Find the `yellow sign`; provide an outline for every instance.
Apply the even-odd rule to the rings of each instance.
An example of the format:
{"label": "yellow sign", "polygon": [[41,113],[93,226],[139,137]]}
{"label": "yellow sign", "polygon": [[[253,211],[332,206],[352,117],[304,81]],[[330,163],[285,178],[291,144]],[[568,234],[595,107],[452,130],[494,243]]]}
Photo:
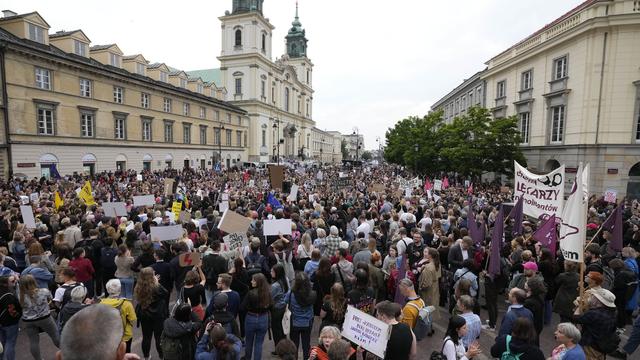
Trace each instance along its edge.
{"label": "yellow sign", "polygon": [[172,213],[174,214],[175,220],[178,220],[182,209],[182,202],[176,201],[174,201],[172,207]]}
{"label": "yellow sign", "polygon": [[96,204],[92,195],[92,190],[91,185],[89,181],[86,181],[85,185],[82,187],[80,193],[78,194],[79,196],[84,202],[87,206],[95,205]]}
{"label": "yellow sign", "polygon": [[64,202],[60,196],[59,192],[57,190],[55,193],[55,199],[54,201],[56,210],[59,210],[60,207],[64,205]]}

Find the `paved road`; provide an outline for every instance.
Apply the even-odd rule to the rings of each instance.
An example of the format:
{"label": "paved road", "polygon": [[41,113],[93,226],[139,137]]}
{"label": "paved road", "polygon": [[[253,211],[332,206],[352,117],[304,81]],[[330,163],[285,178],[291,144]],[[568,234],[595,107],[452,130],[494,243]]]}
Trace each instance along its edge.
{"label": "paved road", "polygon": [[[448,316],[445,309],[440,308],[441,316],[434,323],[435,332],[434,336],[421,341],[418,345],[418,359],[429,359],[431,352],[435,350],[440,350],[442,343],[442,339],[447,326]],[[544,328],[541,335],[540,344],[545,356],[550,356],[552,350],[556,345],[553,334],[555,327],[559,321],[559,317],[554,314],[552,324]],[[41,334],[40,338],[41,352],[45,360],[53,360],[57,350],[49,338],[45,334]],[[28,337],[21,333],[18,338],[17,354],[16,358],[19,360],[29,360],[33,359],[29,351]],[[490,358],[490,347],[494,344],[495,333],[487,330],[483,330],[480,338],[480,342],[483,353]],[[142,335],[140,328],[134,328],[134,340],[132,348],[134,352],[138,354],[142,357],[141,344]],[[263,359],[272,359],[271,353],[274,349],[273,341],[269,341],[267,337],[263,347]],[[317,343],[318,328],[320,321],[316,317],[312,339],[312,345]],[[503,300],[499,298],[499,322],[506,308]],[[626,343],[632,327],[628,326],[626,333],[621,336],[622,340],[622,344]],[[481,317],[484,322],[488,318],[486,310],[481,310]],[[158,359],[154,345],[152,345],[152,359]],[[299,357],[302,358],[302,352]]]}

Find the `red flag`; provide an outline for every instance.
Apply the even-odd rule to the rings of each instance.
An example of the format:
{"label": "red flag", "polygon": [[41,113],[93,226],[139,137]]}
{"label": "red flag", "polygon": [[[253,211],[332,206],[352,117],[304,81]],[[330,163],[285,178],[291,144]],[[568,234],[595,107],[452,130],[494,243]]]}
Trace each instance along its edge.
{"label": "red flag", "polygon": [[442,186],[443,190],[448,188],[449,186],[449,182],[447,177],[445,176],[443,180]]}
{"label": "red flag", "polygon": [[432,183],[430,182],[428,178],[426,178],[424,186],[424,191],[427,191],[432,189],[433,187]]}
{"label": "red flag", "polygon": [[537,241],[543,246],[548,248],[551,252],[554,257],[556,253],[557,240],[556,221],[556,217],[554,213],[553,215],[546,220],[532,235],[533,239]]}

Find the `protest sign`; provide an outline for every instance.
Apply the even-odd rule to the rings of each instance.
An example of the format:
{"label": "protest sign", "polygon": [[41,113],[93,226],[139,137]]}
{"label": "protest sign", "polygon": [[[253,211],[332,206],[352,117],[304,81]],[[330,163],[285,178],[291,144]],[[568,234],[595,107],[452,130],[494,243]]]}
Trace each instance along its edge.
{"label": "protest sign", "polygon": [[232,233],[222,238],[225,244],[226,244],[229,251],[234,251],[238,249],[248,245],[248,239],[246,233]]}
{"label": "protest sign", "polygon": [[249,182],[248,187],[249,187],[251,188],[255,186],[255,180],[253,179],[252,178]]}
{"label": "protest sign", "polygon": [[173,201],[172,208],[172,213],[173,213],[175,217],[174,219],[177,220],[179,216],[182,209],[182,202],[178,201]]}
{"label": "protest sign", "polygon": [[510,188],[507,186],[501,186],[500,189],[501,193],[509,194],[508,193],[510,192]]}
{"label": "protest sign", "polygon": [[349,187],[350,186],[352,182],[351,178],[347,177],[337,178],[333,183],[333,187],[338,191]]}
{"label": "protest sign", "polygon": [[613,189],[607,189],[604,194],[604,200],[607,202],[612,203],[616,203],[617,201],[617,191]]}
{"label": "protest sign", "polygon": [[465,188],[469,188],[470,184],[470,180],[465,180],[464,182],[464,186]]}
{"label": "protest sign", "polygon": [[196,267],[200,265],[201,263],[201,258],[199,253],[197,252],[189,252],[179,255],[179,266],[182,267],[189,267],[193,266]]}
{"label": "protest sign", "polygon": [[142,174],[139,174],[136,176],[136,180],[139,181],[143,181],[143,176]]}
{"label": "protest sign", "polygon": [[309,194],[308,198],[310,203],[313,203],[315,200],[315,195],[313,194]]}
{"label": "protest sign", "polygon": [[422,183],[422,181],[418,176],[411,181],[411,185],[413,188],[420,187],[421,187]]}
{"label": "protest sign", "polygon": [[20,202],[24,205],[28,205],[30,200],[28,196],[21,195],[20,198]]}
{"label": "protest sign", "polygon": [[586,237],[586,216],[588,208],[588,191],[589,163],[584,168],[581,162],[576,175],[576,191],[570,195],[565,204],[562,214],[562,218],[560,230],[559,245],[565,260],[580,263],[584,261],[584,249]]}
{"label": "protest sign", "polygon": [[200,229],[202,226],[207,224],[207,220],[206,218],[202,218],[197,220],[198,222],[198,228]]}
{"label": "protest sign", "polygon": [[438,180],[434,180],[433,187],[434,190],[437,191],[441,191],[442,189],[442,180],[436,179]]}
{"label": "protest sign", "polygon": [[191,213],[188,211],[187,211],[184,210],[179,213],[179,219],[183,224],[187,223],[191,221]]}
{"label": "protest sign", "polygon": [[229,202],[227,201],[223,201],[218,204],[218,206],[219,212],[223,213],[229,209]]}
{"label": "protest sign", "polygon": [[514,161],[515,165],[514,178],[515,176],[514,202],[523,197],[523,213],[537,219],[544,215],[553,215],[560,216],[562,213],[564,197],[565,169],[564,165],[553,171],[547,174],[537,175],[532,173]]}
{"label": "protest sign", "polygon": [[271,188],[274,189],[282,189],[283,182],[284,180],[284,166],[280,165],[270,165],[268,166],[269,174],[269,180],[271,184]]}
{"label": "protest sign", "polygon": [[153,206],[155,203],[155,199],[153,195],[144,195],[142,196],[133,196],[133,205],[137,207],[142,206]]}
{"label": "protest sign", "polygon": [[124,202],[103,202],[102,205],[105,215],[113,217],[120,216],[125,216],[129,215],[127,213],[126,206]]}
{"label": "protest sign", "polygon": [[291,219],[275,219],[273,220],[265,220],[263,224],[263,234],[266,236],[283,234],[281,235],[291,235],[292,230],[290,225],[292,224]]}
{"label": "protest sign", "polygon": [[410,198],[412,195],[412,189],[410,188],[405,188],[405,198]]}
{"label": "protest sign", "polygon": [[132,222],[128,222],[130,223],[126,226],[125,231],[128,232],[132,230],[134,230],[135,226],[136,225]]}
{"label": "protest sign", "polygon": [[169,196],[173,194],[174,179],[168,178],[167,177],[164,181],[164,190],[165,196]]}
{"label": "protest sign", "polygon": [[251,223],[251,219],[241,215],[227,209],[223,214],[218,227],[221,230],[227,233],[242,233],[246,232],[249,227]]}
{"label": "protest sign", "polygon": [[221,201],[229,201],[229,194],[227,193],[222,193],[221,196]]}
{"label": "protest sign", "polygon": [[286,198],[290,201],[292,201],[292,202],[297,200],[297,195],[299,187],[298,185],[294,184],[291,186],[291,190],[289,196]]}
{"label": "protest sign", "polygon": [[151,227],[151,239],[154,240],[164,241],[177,240],[181,239],[183,235],[183,229],[181,225],[174,225],[172,226],[155,226]]}
{"label": "protest sign", "polygon": [[262,180],[262,185],[263,189],[268,189],[269,187],[269,181],[265,179]]}
{"label": "protest sign", "polygon": [[320,170],[319,170],[316,175],[316,179],[321,182],[322,180],[323,182],[323,172]]}
{"label": "protest sign", "polygon": [[390,326],[380,320],[349,305],[345,317],[342,333],[343,337],[377,356],[381,358],[385,358],[385,353],[391,330]]}
{"label": "protest sign", "polygon": [[27,206],[23,205],[19,207],[22,215],[23,222],[28,229],[35,229],[36,227],[35,220],[32,207],[27,205]]}
{"label": "protest sign", "polygon": [[29,197],[31,202],[35,204],[36,203],[39,201],[39,193],[37,192],[33,193],[31,193]]}
{"label": "protest sign", "polygon": [[372,185],[371,190],[371,191],[379,193],[381,193],[385,191],[385,185],[383,184],[376,183]]}

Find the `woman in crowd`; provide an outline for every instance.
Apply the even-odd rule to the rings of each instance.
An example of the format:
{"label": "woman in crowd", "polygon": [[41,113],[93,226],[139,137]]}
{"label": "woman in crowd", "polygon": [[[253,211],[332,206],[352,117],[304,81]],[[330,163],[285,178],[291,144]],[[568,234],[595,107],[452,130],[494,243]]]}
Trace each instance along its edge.
{"label": "woman in crowd", "polygon": [[552,352],[551,360],[586,360],[585,354],[582,348],[579,344],[581,338],[581,334],[577,327],[571,323],[559,323],[554,334],[556,340],[559,344]]}
{"label": "woman in crowd", "polygon": [[69,266],[75,270],[76,276],[76,281],[83,283],[87,290],[87,295],[92,298],[94,295],[93,274],[94,276],[95,271],[92,264],[90,260],[85,258],[85,252],[84,248],[80,247],[73,250],[74,259],[69,262]]}
{"label": "woman in crowd", "polygon": [[26,260],[26,256],[27,250],[26,246],[24,242],[24,235],[17,231],[13,233],[13,240],[8,243],[8,249],[16,263],[17,267],[17,272],[21,272],[27,267]]}
{"label": "woman in crowd", "polygon": [[522,317],[518,317],[515,322],[512,329],[511,335],[503,335],[497,338],[494,345],[491,348],[491,355],[496,358],[500,358],[505,352],[515,355],[520,355],[520,360],[545,360],[544,355],[535,343],[537,338],[534,325],[528,318]]}
{"label": "woman in crowd", "polygon": [[65,281],[62,280],[62,271],[69,266],[69,264],[72,259],[72,249],[65,243],[60,245],[57,249],[57,254],[56,258],[54,262],[55,276],[55,281],[57,284],[61,284]]}
{"label": "woman in crowd", "polygon": [[55,323],[51,316],[49,304],[53,298],[49,289],[38,288],[36,281],[31,275],[25,275],[20,278],[20,304],[22,308],[22,313],[23,329],[29,338],[30,350],[32,356],[34,360],[41,360],[40,345],[40,339],[39,334],[42,330],[48,334],[56,347],[59,347],[59,333]]}
{"label": "woman in crowd", "polygon": [[573,301],[578,297],[579,274],[577,272],[578,264],[570,261],[565,261],[564,266],[565,272],[558,274],[555,279],[555,283],[556,293],[553,305],[553,311],[559,314],[562,322],[571,322],[573,317],[574,307]]}
{"label": "woman in crowd", "polygon": [[527,298],[525,299],[524,306],[532,312],[534,320],[534,327],[537,335],[536,340],[536,344],[538,344],[537,340],[544,326],[544,305],[546,290],[544,282],[541,277],[533,277],[528,280],[525,286],[526,288]]}
{"label": "woman in crowd", "polygon": [[416,339],[412,331],[408,325],[397,321],[401,314],[402,307],[398,304],[386,300],[376,305],[377,318],[390,326],[391,330],[387,344],[384,360],[407,360],[415,358],[417,351]]}
{"label": "woman in crowd", "polygon": [[266,278],[263,274],[257,273],[252,276],[251,283],[252,288],[244,298],[240,308],[246,312],[245,323],[245,359],[249,360],[253,359],[257,360],[261,360],[262,356],[262,348],[265,336],[268,330],[269,315],[272,305],[272,300],[270,292],[270,288]]}
{"label": "woman in crowd", "polygon": [[322,320],[320,327],[320,331],[327,326],[333,326],[341,329],[344,322],[347,306],[347,300],[346,300],[343,286],[339,283],[335,283],[331,288],[331,293],[329,297],[327,297],[323,304],[322,309],[320,313],[320,317]]}
{"label": "woman in crowd", "polygon": [[161,336],[161,343],[163,360],[193,360],[196,352],[197,334],[200,329],[202,324],[197,320],[197,316],[192,313],[190,304],[182,303],[176,308],[173,316],[165,320],[163,327],[163,332]]}
{"label": "woman in crowd", "polygon": [[273,303],[273,307],[271,311],[271,327],[273,335],[274,345],[277,345],[280,341],[286,337],[282,327],[282,321],[285,311],[286,304],[285,297],[289,290],[289,285],[285,275],[285,271],[283,265],[277,264],[272,267],[271,272],[272,283],[271,286],[271,295]]}
{"label": "woman in crowd", "polygon": [[122,294],[124,298],[131,300],[133,299],[134,273],[131,268],[134,262],[134,259],[131,255],[130,251],[125,244],[119,246],[115,262],[117,269],[115,273],[115,277],[120,280],[122,289]]}
{"label": "woman in crowd", "polygon": [[[328,326],[321,329],[319,338],[317,346],[312,347],[309,359],[312,360],[328,360],[329,358],[328,352],[332,344],[337,340],[341,339],[341,333],[339,329],[333,326]],[[355,351],[353,348],[349,358],[355,357]]]}
{"label": "woman in crowd", "polygon": [[27,266],[30,265],[30,257],[37,257],[40,262],[40,266],[46,268],[49,272],[53,273],[55,270],[50,258],[51,252],[45,252],[43,247],[39,242],[32,242],[27,251],[25,258]]}
{"label": "woman in crowd", "polygon": [[182,292],[184,302],[188,302],[192,306],[192,310],[202,322],[204,319],[204,303],[206,306],[206,301],[204,284],[207,282],[200,266],[195,266],[193,270],[188,272],[185,277],[185,280]]}
{"label": "woman in crowd", "polygon": [[312,290],[310,281],[306,274],[302,272],[296,273],[292,289],[286,295],[285,300],[289,305],[291,312],[291,332],[290,337],[299,349],[300,341],[302,344],[303,358],[308,360],[310,351],[310,339],[314,316],[313,309],[313,305],[316,300],[316,293]]}
{"label": "woman in crowd", "polygon": [[152,337],[155,337],[156,350],[162,359],[162,350],[160,345],[160,341],[164,322],[168,316],[168,305],[166,302],[167,294],[167,290],[159,284],[152,267],[145,267],[140,272],[138,280],[134,289],[134,297],[137,302],[136,309],[136,315],[140,322],[143,337],[142,342],[142,350],[145,360],[149,359],[150,353]]}
{"label": "woman in crowd", "polygon": [[228,334],[223,327],[211,321],[206,327],[205,332],[197,345],[195,356],[195,360],[241,360],[242,341],[232,334]]}
{"label": "woman in crowd", "polygon": [[297,248],[298,270],[304,270],[307,262],[311,260],[312,254],[314,248],[311,237],[309,233],[305,233],[301,239],[301,244]]}
{"label": "woman in crowd", "polygon": [[418,281],[421,298],[425,301],[426,305],[434,306],[438,307],[440,299],[439,288],[439,282],[441,275],[441,269],[438,251],[433,248],[425,248],[424,251],[427,263],[423,268]]}
{"label": "woman in crowd", "polygon": [[15,289],[17,278],[16,276],[2,276],[0,279],[0,310],[0,337],[0,342],[4,350],[4,356],[6,360],[15,360],[15,350],[19,329],[19,324],[22,314],[22,308],[19,300],[15,294]]}
{"label": "woman in crowd", "polygon": [[331,270],[331,263],[329,259],[325,257],[321,257],[318,267],[315,273],[310,276],[310,278],[313,284],[313,288],[317,295],[316,303],[314,307],[314,314],[319,316],[324,299],[330,295],[332,286],[335,282],[334,275]]}
{"label": "woman in crowd", "polygon": [[455,315],[450,318],[442,348],[442,352],[448,360],[464,360],[471,359],[481,353],[479,345],[476,341],[470,345],[469,350],[465,349],[464,345],[461,339],[467,333],[467,327],[465,319],[457,315]]}
{"label": "woman in crowd", "polygon": [[368,275],[364,269],[357,269],[355,272],[355,287],[347,294],[348,304],[351,305],[364,312],[372,315],[374,312],[376,300],[374,290],[369,285],[369,279]]}

